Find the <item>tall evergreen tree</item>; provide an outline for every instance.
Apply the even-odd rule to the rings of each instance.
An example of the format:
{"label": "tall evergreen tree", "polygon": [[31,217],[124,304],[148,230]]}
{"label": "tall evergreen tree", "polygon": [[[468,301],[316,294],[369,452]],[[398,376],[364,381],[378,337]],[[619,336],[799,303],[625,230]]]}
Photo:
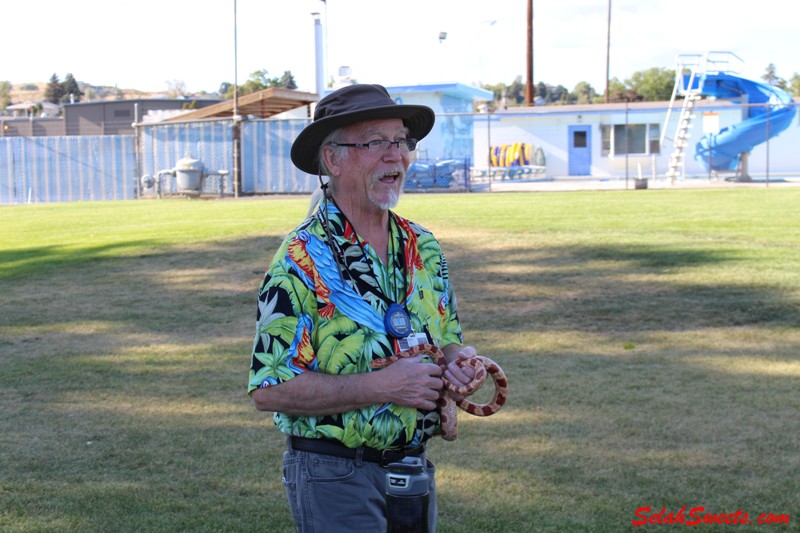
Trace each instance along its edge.
{"label": "tall evergreen tree", "polygon": [[550,102],[549,95],[549,89],[547,85],[543,81],[539,81],[535,86],[535,90],[534,90],[536,98],[540,98],[546,103]]}
{"label": "tall evergreen tree", "polygon": [[80,102],[84,94],[80,89],[78,83],[72,74],[68,72],[62,85],[63,94],[60,101],[67,103],[74,101],[75,102]]}
{"label": "tall evergreen tree", "polygon": [[521,76],[517,76],[512,83],[508,88],[507,93],[507,101],[509,105],[520,105],[524,102],[525,96],[525,85],[522,81]]}
{"label": "tall evergreen tree", "polygon": [[45,100],[54,104],[59,104],[64,93],[63,85],[61,83],[58,76],[54,73],[51,77],[45,90]]}
{"label": "tall evergreen tree", "polygon": [[291,72],[292,71],[285,71],[283,75],[277,83],[277,87],[289,89],[297,89],[297,85]]}

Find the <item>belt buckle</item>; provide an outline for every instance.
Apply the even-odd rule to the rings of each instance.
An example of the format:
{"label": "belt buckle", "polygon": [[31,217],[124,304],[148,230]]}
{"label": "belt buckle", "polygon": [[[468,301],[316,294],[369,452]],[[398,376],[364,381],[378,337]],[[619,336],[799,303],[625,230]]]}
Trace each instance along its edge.
{"label": "belt buckle", "polygon": [[381,451],[380,463],[381,467],[386,468],[390,464],[403,459],[407,455],[403,449],[385,449]]}

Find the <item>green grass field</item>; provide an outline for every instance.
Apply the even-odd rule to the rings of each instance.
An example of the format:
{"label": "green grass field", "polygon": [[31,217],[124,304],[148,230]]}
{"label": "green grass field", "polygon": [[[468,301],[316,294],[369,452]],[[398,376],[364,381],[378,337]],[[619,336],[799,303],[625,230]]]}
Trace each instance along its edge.
{"label": "green grass field", "polygon": [[[685,520],[744,512],[751,523],[724,526],[700,525],[699,531],[800,531],[800,189],[742,189],[438,195],[406,195],[397,211],[435,231],[448,257],[467,341],[502,365],[510,380],[510,400],[502,412],[485,420],[461,415],[458,441],[433,441],[429,454],[437,465],[441,532],[598,532],[683,530],[684,525],[633,526],[641,517],[666,520],[686,505]],[[245,392],[255,317],[257,285],[281,238],[305,215],[307,199],[270,198],[217,201],[174,200],[0,207],[0,532],[197,532],[292,531],[292,524],[280,480],[280,457],[285,443],[267,414],[256,412]],[[759,525],[762,514],[782,523]]]}

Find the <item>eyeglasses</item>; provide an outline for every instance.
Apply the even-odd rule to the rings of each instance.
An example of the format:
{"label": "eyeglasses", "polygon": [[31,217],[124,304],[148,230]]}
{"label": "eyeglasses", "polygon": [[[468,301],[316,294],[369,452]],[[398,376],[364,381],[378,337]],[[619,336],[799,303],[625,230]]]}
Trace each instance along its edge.
{"label": "eyeglasses", "polygon": [[383,140],[384,139],[375,140],[365,143],[338,143],[334,142],[330,143],[330,146],[336,147],[340,146],[366,148],[370,152],[378,153],[390,150],[392,145],[396,146],[401,152],[410,152],[415,150],[418,140],[413,138],[406,138],[395,141]]}

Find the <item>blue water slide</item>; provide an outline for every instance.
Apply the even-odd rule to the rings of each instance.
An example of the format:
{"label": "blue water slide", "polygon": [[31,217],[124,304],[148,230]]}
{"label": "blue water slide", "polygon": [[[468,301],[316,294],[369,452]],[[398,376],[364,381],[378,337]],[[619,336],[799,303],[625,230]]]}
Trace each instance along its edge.
{"label": "blue water slide", "polygon": [[744,121],[721,129],[718,133],[705,135],[695,146],[694,157],[706,170],[721,171],[736,171],[742,154],[750,153],[754,147],[777,135],[789,127],[796,114],[796,107],[791,95],[778,87],[723,73],[707,74],[696,82],[701,85],[702,94],[728,100],[738,104],[751,104],[743,110]]}

